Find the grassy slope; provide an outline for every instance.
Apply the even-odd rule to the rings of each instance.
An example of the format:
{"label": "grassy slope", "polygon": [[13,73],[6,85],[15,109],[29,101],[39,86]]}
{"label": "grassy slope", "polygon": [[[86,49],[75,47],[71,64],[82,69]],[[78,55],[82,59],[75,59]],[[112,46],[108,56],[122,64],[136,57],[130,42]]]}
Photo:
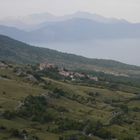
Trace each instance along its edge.
{"label": "grassy slope", "polygon": [[[88,93],[92,91],[97,92],[101,93],[100,94],[96,99],[96,103],[97,104],[92,107],[82,104],[64,97],[62,98],[56,99],[52,99],[52,103],[58,106],[62,106],[68,109],[70,111],[67,113],[64,114],[69,117],[78,119],[83,118],[88,118],[92,119],[99,120],[105,124],[107,124],[112,115],[112,106],[111,106],[103,101],[108,100],[115,100],[120,99],[122,103],[136,96],[134,93],[135,91],[132,93],[127,93],[119,91],[111,91],[107,89],[103,89],[92,87],[73,85],[69,83],[52,80],[45,77],[46,81],[51,81],[51,86],[53,87],[57,87],[61,88],[69,94],[76,94],[80,95],[84,97],[88,97]],[[48,90],[45,90],[38,86],[26,82],[26,83],[20,78],[15,75],[10,69],[6,69],[8,70],[0,70],[0,75],[6,75],[12,79],[7,80],[1,79],[0,82],[0,102],[1,110],[9,109],[10,110],[14,110],[18,105],[20,100],[22,100],[27,96],[31,94],[34,95],[39,95],[48,92]],[[37,123],[31,122],[18,118],[17,118],[13,120],[7,120],[0,118],[0,125],[2,125],[6,126],[10,129],[11,128],[26,129],[31,132],[29,133],[35,134],[41,138],[41,140],[58,140],[58,136],[57,134],[49,133],[46,131],[48,124],[41,124],[43,125]],[[135,123],[131,125],[127,125],[127,124],[121,126],[117,125],[114,125],[108,128],[109,130],[118,135],[118,137],[124,138],[122,137],[129,134],[136,136],[138,135],[136,129],[135,131],[136,126],[138,127],[140,123],[140,114],[134,112],[130,112],[129,115],[131,116],[135,116]],[[134,107],[139,107],[140,103],[135,101],[132,101],[127,103],[129,108]],[[3,138],[8,137],[9,134],[0,133],[0,139],[5,139]],[[13,140],[12,137],[11,139],[7,139],[9,140]],[[93,138],[95,140],[99,138]],[[5,94],[2,93],[5,92]],[[73,132],[68,132],[71,133]]]}
{"label": "grassy slope", "polygon": [[64,66],[68,68],[75,69],[81,69],[90,71],[94,70],[108,72],[108,73],[112,72],[116,73],[115,72],[136,74],[140,74],[140,67],[133,66],[110,60],[90,59],[84,57],[71,54],[63,53],[56,51],[44,48],[34,47],[21,42],[17,41],[5,36],[0,35],[0,59],[19,63],[38,63],[46,61],[53,63],[60,66]]}

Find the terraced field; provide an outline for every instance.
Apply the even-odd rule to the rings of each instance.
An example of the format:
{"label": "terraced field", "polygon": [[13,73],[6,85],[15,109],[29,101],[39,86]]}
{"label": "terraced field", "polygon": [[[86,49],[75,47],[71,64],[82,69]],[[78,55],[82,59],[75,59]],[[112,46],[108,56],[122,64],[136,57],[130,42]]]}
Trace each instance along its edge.
{"label": "terraced field", "polygon": [[[111,139],[115,138],[119,140],[140,140],[140,103],[139,99],[140,95],[140,88],[128,87],[127,92],[116,90],[112,90],[104,87],[100,87],[96,84],[91,84],[88,86],[67,80],[57,80],[50,78],[46,75],[41,76],[40,79],[36,82],[26,79],[25,76],[19,76],[15,71],[16,67],[23,69],[24,66],[11,65],[7,67],[9,68],[0,69],[0,136],[0,140],[20,140],[24,139],[31,140],[87,140],[89,139],[94,140]],[[43,108],[46,114],[52,115],[52,119],[48,115],[46,118],[46,120],[40,120],[44,114],[44,112],[40,112]],[[32,69],[27,67],[27,70],[30,70],[30,74],[36,72]],[[47,101],[46,107],[40,100],[44,101],[44,97]],[[29,106],[25,106],[26,100],[28,100]],[[39,105],[40,109],[37,111],[33,109],[37,109]],[[34,117],[39,117],[39,118],[34,119]],[[29,110],[30,106],[33,108]]]}

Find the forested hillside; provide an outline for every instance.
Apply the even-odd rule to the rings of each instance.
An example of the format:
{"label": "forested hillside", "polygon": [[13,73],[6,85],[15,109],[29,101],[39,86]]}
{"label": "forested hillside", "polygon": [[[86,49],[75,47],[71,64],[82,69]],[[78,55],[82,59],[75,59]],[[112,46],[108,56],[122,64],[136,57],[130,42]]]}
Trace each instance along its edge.
{"label": "forested hillside", "polygon": [[59,66],[63,66],[68,68],[73,69],[93,71],[93,70],[105,72],[111,74],[120,74],[118,73],[127,74],[140,74],[140,67],[128,65],[126,64],[111,60],[95,59],[91,59],[76,55],[71,54],[63,53],[53,50],[45,48],[35,47],[21,42],[2,35],[0,35],[0,59],[3,60],[19,63],[29,64],[33,64],[47,61],[48,62],[53,63]]}

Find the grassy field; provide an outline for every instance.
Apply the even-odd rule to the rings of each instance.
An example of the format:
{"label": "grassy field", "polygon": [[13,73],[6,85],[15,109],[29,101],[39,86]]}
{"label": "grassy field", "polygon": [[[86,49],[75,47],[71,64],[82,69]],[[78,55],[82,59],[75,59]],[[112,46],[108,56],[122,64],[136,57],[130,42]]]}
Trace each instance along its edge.
{"label": "grassy field", "polygon": [[[104,125],[106,130],[107,130],[119,140],[126,140],[129,138],[139,140],[140,136],[140,112],[134,110],[139,109],[140,105],[140,101],[135,97],[139,97],[135,92],[140,92],[139,88],[130,87],[130,92],[119,91],[115,90],[110,90],[106,88],[99,88],[94,85],[88,86],[81,86],[77,84],[74,84],[68,81],[63,82],[63,81],[54,80],[47,77],[43,77],[44,81],[51,83],[46,85],[44,89],[39,83],[32,83],[28,81],[25,81],[23,77],[20,77],[16,75],[12,68],[5,69],[0,69],[0,114],[6,110],[15,111],[19,107],[21,103],[27,96],[31,95],[36,96],[43,95],[47,95],[51,92],[56,88],[62,89],[65,95],[59,98],[52,98],[54,97],[49,98],[49,103],[54,106],[58,108],[64,108],[68,110],[68,111],[59,114],[71,119],[80,121],[81,120],[88,120],[100,121]],[[5,126],[6,130],[3,130],[0,128],[0,140],[19,140],[21,139],[10,135],[12,130],[12,129],[25,130],[31,135],[35,135],[41,140],[59,140],[59,136],[63,135],[79,133],[75,130],[68,130],[61,133],[52,132],[48,131],[48,127],[52,129],[56,127],[53,122],[45,123],[41,123],[20,117],[16,117],[12,119],[7,119],[3,117],[0,117],[0,127]],[[109,125],[110,120],[113,118],[113,111],[120,111],[123,105],[127,106],[129,111],[122,116],[126,119],[123,124],[115,124]],[[89,137],[92,140],[99,140],[104,139],[93,135]],[[91,97],[89,93],[95,93],[94,97]],[[89,98],[93,98],[92,102]]]}

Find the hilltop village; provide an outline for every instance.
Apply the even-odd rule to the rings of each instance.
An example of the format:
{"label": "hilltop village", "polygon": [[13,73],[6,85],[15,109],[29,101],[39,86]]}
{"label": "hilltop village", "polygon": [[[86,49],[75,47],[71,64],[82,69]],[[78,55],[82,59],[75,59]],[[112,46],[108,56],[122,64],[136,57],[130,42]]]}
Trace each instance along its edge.
{"label": "hilltop village", "polygon": [[58,69],[58,71],[59,75],[63,76],[67,78],[69,78],[73,81],[77,79],[78,78],[88,78],[90,80],[96,81],[97,82],[98,81],[98,77],[89,75],[84,73],[76,72],[71,71],[66,69],[67,68],[61,67],[58,68],[56,65],[46,62],[42,63],[40,63],[39,66],[40,71],[41,70],[45,70]]}

